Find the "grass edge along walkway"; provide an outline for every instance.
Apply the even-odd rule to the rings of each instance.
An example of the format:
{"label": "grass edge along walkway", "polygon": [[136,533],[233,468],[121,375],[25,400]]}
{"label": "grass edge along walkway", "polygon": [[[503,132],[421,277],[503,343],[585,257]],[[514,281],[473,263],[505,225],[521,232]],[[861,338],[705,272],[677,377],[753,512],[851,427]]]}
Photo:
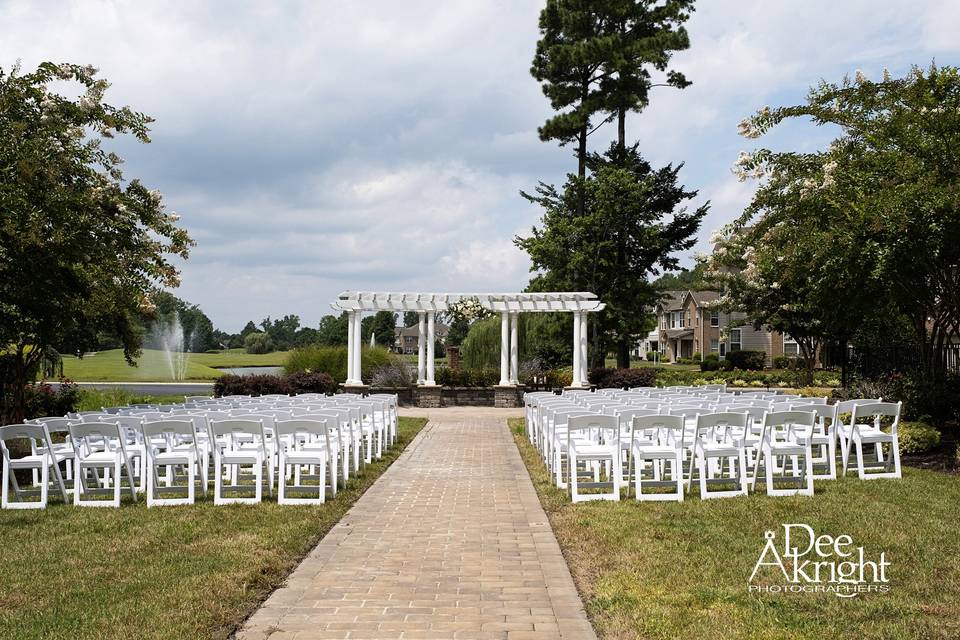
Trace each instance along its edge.
{"label": "grass edge along walkway", "polygon": [[[557,489],[534,447],[526,439],[523,419],[511,419],[510,428],[599,638],[604,639],[696,637],[700,640],[726,639],[887,638],[952,639],[960,637],[960,541],[956,531],[957,506],[960,502],[960,476],[904,467],[904,479],[861,481],[853,475],[833,481],[817,481],[815,497],[768,497],[764,494],[729,499],[701,500],[696,491],[682,503],[637,502],[632,498],[617,502],[595,501],[573,505],[565,492]],[[863,545],[869,561],[884,552],[889,563],[890,592],[844,599],[828,593],[750,594],[747,581],[763,547],[765,530],[777,530],[781,542],[783,523],[808,523],[818,534],[851,535],[855,548]],[[762,583],[779,584],[785,581],[770,572]]]}
{"label": "grass edge along walkway", "polygon": [[78,508],[56,502],[43,511],[0,511],[0,543],[4,560],[0,578],[0,636],[6,640],[33,638],[228,638],[275,588],[279,587],[296,566],[412,441],[428,421],[424,418],[401,418],[397,445],[355,477],[336,496],[320,506],[279,506],[273,497],[258,505],[213,506],[211,495],[192,506],[146,508],[143,500],[131,505],[128,497],[120,509]]}

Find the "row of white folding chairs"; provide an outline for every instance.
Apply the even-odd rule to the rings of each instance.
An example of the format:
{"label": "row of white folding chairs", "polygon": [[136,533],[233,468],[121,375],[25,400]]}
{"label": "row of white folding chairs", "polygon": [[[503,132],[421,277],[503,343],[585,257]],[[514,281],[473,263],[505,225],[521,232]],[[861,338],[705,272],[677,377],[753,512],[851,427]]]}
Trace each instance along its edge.
{"label": "row of white folding chairs", "polygon": [[[896,427],[899,416],[899,405],[883,404],[877,399],[865,399],[829,406],[823,403],[800,402],[764,408],[733,407],[733,412],[744,416],[745,426],[739,430],[713,424],[706,435],[697,431],[708,418],[699,417],[708,414],[703,408],[655,409],[635,409],[629,406],[588,406],[589,395],[579,394],[576,402],[570,402],[573,398],[542,394],[527,394],[527,424],[534,424],[535,440],[558,486],[566,487],[562,463],[569,447],[564,438],[571,439],[568,423],[571,416],[579,417],[604,414],[616,419],[619,451],[616,461],[632,460],[636,441],[633,421],[645,416],[666,415],[685,423],[681,439],[673,438],[673,445],[683,444],[684,458],[691,460],[686,482],[690,481],[698,443],[704,447],[699,450],[707,458],[718,458],[721,448],[735,443],[744,454],[743,472],[758,471],[763,446],[774,446],[783,442],[775,436],[782,433],[807,450],[818,448],[820,454],[814,459],[811,451],[807,459],[826,469],[818,474],[810,473],[809,477],[836,478],[836,444],[840,444],[845,474],[851,448],[856,449],[859,477],[899,477],[900,473]],[[814,416],[814,425],[810,428],[783,429],[781,425],[766,424],[778,428],[764,444],[764,422],[768,415],[779,416],[791,411],[800,411]],[[876,447],[878,465],[882,467],[880,472],[872,471],[864,462],[864,447],[872,444]],[[614,442],[610,436],[598,438],[602,430],[594,428],[592,432],[594,450]],[[893,423],[889,434],[879,428],[879,416],[891,416]],[[854,412],[850,424],[840,425],[837,416],[848,411]],[[881,448],[884,443],[892,449],[888,458],[884,461]],[[873,416],[873,424],[861,420]],[[662,447],[666,445],[658,440],[655,446]]]}
{"label": "row of white folding chairs", "polygon": [[[348,460],[353,459],[355,472],[359,469],[361,442],[366,443],[365,463],[382,454],[383,448],[396,441],[397,422],[396,396],[333,397],[303,395],[293,402],[287,396],[263,397],[226,412],[185,406],[192,402],[216,407],[216,400],[188,398],[182,407],[127,406],[120,411],[89,412],[60,419],[43,419],[36,424],[14,425],[0,429],[0,443],[4,459],[3,506],[24,505],[28,508],[46,505],[50,467],[66,501],[66,489],[59,467],[65,465],[68,481],[74,479],[74,503],[119,504],[121,476],[125,469],[132,496],[146,487],[149,504],[173,504],[193,501],[194,470],[200,473],[204,494],[207,490],[209,462],[214,464],[215,502],[258,501],[262,495],[262,467],[266,463],[272,494],[274,466],[299,481],[302,469],[320,467],[319,479],[325,479],[323,467],[330,466],[330,490],[336,494],[338,461],[344,482],[349,478]],[[187,497],[169,500],[154,499],[156,466],[166,466],[168,485],[175,468],[185,469],[188,474]],[[240,463],[252,465],[255,478],[254,498],[224,498],[219,481],[231,477],[236,488]],[[31,440],[31,455],[13,460],[4,442],[15,437]],[[29,468],[34,474],[33,490],[21,490],[12,471]],[[111,471],[113,475],[113,501],[85,501],[79,497],[84,493],[101,493],[109,489]],[[287,490],[282,475],[279,483],[280,503],[297,502],[285,496]],[[66,437],[64,442],[53,443],[49,431],[62,432]],[[19,502],[33,492],[40,496],[40,502]],[[86,480],[92,470],[98,487],[88,487]],[[320,481],[317,501],[323,502],[325,482]],[[19,501],[13,504],[8,500],[11,485]],[[220,473],[228,466],[233,474]],[[336,428],[326,428],[330,421]]]}

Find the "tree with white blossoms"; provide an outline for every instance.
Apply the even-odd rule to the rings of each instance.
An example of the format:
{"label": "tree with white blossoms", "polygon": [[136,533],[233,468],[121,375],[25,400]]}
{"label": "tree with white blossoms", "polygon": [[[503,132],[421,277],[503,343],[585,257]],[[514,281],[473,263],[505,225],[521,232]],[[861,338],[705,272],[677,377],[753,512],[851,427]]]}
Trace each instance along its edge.
{"label": "tree with white blossoms", "polygon": [[[141,343],[140,317],[152,311],[151,291],[179,285],[179,273],[169,256],[186,258],[193,241],[176,223],[179,216],[165,211],[160,193],[122,175],[121,158],[103,147],[103,139],[126,133],[147,144],[150,118],[127,107],[115,108],[101,101],[109,85],[91,66],[44,63],[31,73],[21,73],[17,66],[7,72],[0,67],[0,345],[0,381],[6,419],[22,419],[25,387],[32,381],[42,363],[58,360],[57,352],[81,352],[95,344],[98,332],[118,336],[130,363],[138,356]],[[72,94],[78,84],[83,94],[75,100],[55,91],[56,86]]]}
{"label": "tree with white blossoms", "polygon": [[944,345],[960,333],[960,123],[960,70],[932,65],[925,70],[915,66],[904,78],[894,78],[887,72],[876,82],[859,73],[838,83],[821,83],[812,89],[805,104],[764,110],[740,123],[740,133],[750,139],[758,138],[785,120],[810,117],[816,125],[834,125],[841,133],[826,150],[811,153],[777,152],[764,148],[742,153],[733,170],[742,181],[751,178],[762,180],[753,200],[742,216],[721,234],[718,253],[711,261],[712,272],[727,285],[734,306],[742,305],[755,323],[777,327],[779,318],[799,318],[789,333],[800,341],[802,325],[821,338],[843,338],[865,316],[892,313],[908,317],[921,353],[921,376],[927,382],[938,383],[944,374]]}

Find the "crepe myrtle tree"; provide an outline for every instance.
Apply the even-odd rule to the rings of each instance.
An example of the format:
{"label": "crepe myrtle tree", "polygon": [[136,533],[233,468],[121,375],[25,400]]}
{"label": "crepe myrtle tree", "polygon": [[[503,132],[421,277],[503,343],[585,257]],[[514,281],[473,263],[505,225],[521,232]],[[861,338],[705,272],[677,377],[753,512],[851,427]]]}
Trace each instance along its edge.
{"label": "crepe myrtle tree", "polygon": [[[926,69],[914,67],[903,78],[894,78],[886,70],[877,82],[860,72],[837,83],[822,82],[811,90],[805,104],[771,109],[766,107],[740,123],[740,133],[748,139],[758,138],[785,120],[802,118],[837,127],[841,134],[824,152],[776,152],[764,148],[742,153],[734,168],[741,180],[752,176],[763,181],[754,200],[734,226],[743,230],[764,216],[768,226],[783,224],[814,230],[823,246],[823,255],[837,260],[832,303],[819,306],[821,314],[836,306],[856,308],[858,298],[872,299],[876,310],[891,308],[909,318],[921,353],[921,372],[928,381],[939,382],[944,373],[944,346],[960,334],[960,192],[957,188],[960,171],[960,72],[957,68],[931,65]],[[823,206],[805,206],[814,200]]]}
{"label": "crepe myrtle tree", "polygon": [[[0,71],[0,340],[6,365],[4,400],[13,406],[7,413],[15,419],[23,418],[25,386],[32,382],[40,361],[58,351],[82,352],[97,341],[98,332],[118,335],[128,362],[132,364],[141,351],[141,314],[153,312],[152,292],[160,287],[177,288],[181,279],[171,257],[186,259],[193,240],[176,224],[178,216],[165,210],[160,193],[122,175],[121,158],[103,147],[103,140],[125,133],[146,144],[151,118],[127,107],[115,108],[102,101],[109,84],[90,66],[44,63],[34,71],[22,74],[18,67]],[[81,94],[76,100],[56,91],[75,93],[78,84]]]}

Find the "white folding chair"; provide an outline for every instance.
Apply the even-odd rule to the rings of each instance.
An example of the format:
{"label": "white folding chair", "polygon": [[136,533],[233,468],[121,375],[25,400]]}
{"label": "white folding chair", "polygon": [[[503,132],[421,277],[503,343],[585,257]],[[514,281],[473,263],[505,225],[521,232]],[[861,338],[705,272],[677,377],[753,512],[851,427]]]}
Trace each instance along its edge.
{"label": "white folding chair", "polygon": [[[328,428],[325,420],[293,419],[274,423],[278,440],[279,461],[278,476],[278,504],[319,504],[325,502],[326,471],[331,449]],[[318,498],[303,497],[297,498],[287,497],[287,490],[302,491],[318,491]],[[288,465],[295,468],[294,483],[288,487],[285,478]],[[303,473],[301,467],[318,467],[318,473],[309,475]],[[317,480],[318,486],[302,485],[304,478]],[[335,472],[332,476],[332,482],[336,477]]]}
{"label": "white folding chair", "polygon": [[[619,500],[622,481],[622,472],[620,454],[619,424],[616,416],[596,415],[568,417],[566,428],[567,434],[567,452],[570,471],[570,488],[572,503],[590,500]],[[580,482],[578,465],[582,462],[592,463],[593,481]],[[609,493],[582,493],[580,488],[603,488],[608,486],[612,487]],[[599,477],[600,468],[606,468],[608,479],[602,482]]]}
{"label": "white folding chair", "polygon": [[[121,499],[122,477],[125,471],[128,480],[130,493],[135,502],[137,498],[136,484],[127,452],[126,434],[117,422],[84,422],[70,425],[70,436],[73,442],[75,479],[74,480],[74,506],[119,507]],[[82,499],[82,495],[105,495],[113,495],[111,500],[95,499]],[[92,471],[96,486],[90,487],[87,482],[87,473]],[[100,469],[103,473],[102,477],[96,470]]]}
{"label": "white folding chair", "polygon": [[[631,432],[631,463],[636,465],[634,486],[636,499],[640,501],[664,501],[668,500],[683,501],[684,491],[685,421],[685,416],[655,415],[633,417]],[[658,488],[676,487],[674,492],[643,492],[643,486]],[[651,462],[652,479],[643,479],[646,462]],[[665,480],[667,464],[670,468],[671,480]]]}
{"label": "white folding chair", "polygon": [[[65,503],[67,499],[67,492],[59,468],[59,462],[66,459],[66,453],[57,453],[46,426],[41,424],[16,424],[0,427],[0,455],[2,455],[2,500],[0,506],[5,509],[41,509],[47,507],[49,487],[49,468],[53,468],[56,481]],[[15,474],[16,470],[31,470],[36,478],[35,484],[38,488],[22,489],[16,481]],[[6,443],[11,440],[28,440],[31,453],[14,459]],[[22,498],[37,495],[40,501],[27,501]],[[16,501],[9,501],[9,492],[12,487]]]}
{"label": "white folding chair", "polygon": [[[690,463],[690,476],[692,480],[694,467],[699,475],[700,493],[702,499],[720,498],[746,495],[748,490],[748,479],[746,469],[746,458],[744,445],[735,441],[730,433],[745,433],[749,419],[746,413],[729,413],[698,414],[693,437],[693,453]],[[735,489],[708,490],[707,486],[734,483]],[[729,463],[729,478],[722,477],[724,459]]]}
{"label": "white folding chair", "polygon": [[[227,446],[222,447],[218,444],[214,449],[214,501],[215,505],[228,504],[253,504],[261,502],[263,483],[263,465],[268,465],[269,489],[272,496],[273,474],[272,460],[267,453],[263,419],[238,419],[233,418],[220,421],[214,420],[209,423],[214,438],[226,437]],[[255,484],[253,497],[223,497],[224,489],[238,491],[250,487],[242,485],[241,465],[251,465]],[[224,470],[229,466],[236,469],[236,473],[230,475],[235,481],[224,487]]]}
{"label": "white folding chair", "polygon": [[[859,404],[854,407],[852,415],[850,445],[847,449],[847,455],[844,459],[843,472],[847,472],[850,449],[855,447],[859,479],[894,478],[901,478],[901,471],[898,438],[898,426],[903,402],[891,403],[878,402],[880,403]],[[865,461],[864,446],[874,445],[876,459],[871,462]],[[883,418],[889,418],[891,422],[888,432],[883,430]],[[882,451],[883,445],[887,445],[891,449],[885,458]],[[860,419],[871,419],[870,422],[860,423]]]}
{"label": "white folding chair", "polygon": [[[194,422],[190,419],[146,422],[141,427],[146,449],[146,459],[147,475],[146,482],[147,506],[194,504],[195,498],[196,470],[202,468],[203,462],[198,444],[198,439]],[[176,468],[184,468],[187,475],[187,483],[185,487],[176,485]],[[164,493],[182,492],[185,488],[187,497],[171,498],[160,498],[155,496]],[[166,468],[164,487],[159,485],[159,473],[161,466]]]}
{"label": "white folding chair", "polygon": [[[755,465],[751,486],[755,487],[761,463],[765,469],[766,495],[775,496],[803,495],[812,496],[814,491],[812,440],[809,436],[805,438],[798,438],[797,434],[811,434],[814,428],[815,416],[814,412],[798,411],[767,413],[764,417],[760,448],[760,454]],[[796,483],[798,488],[780,489],[775,486],[776,481]],[[786,475],[787,457],[791,460],[793,475]],[[783,476],[775,477],[775,469],[783,469]],[[798,459],[802,455],[804,459],[803,468],[799,466]],[[783,462],[778,464],[777,459],[783,457]]]}

